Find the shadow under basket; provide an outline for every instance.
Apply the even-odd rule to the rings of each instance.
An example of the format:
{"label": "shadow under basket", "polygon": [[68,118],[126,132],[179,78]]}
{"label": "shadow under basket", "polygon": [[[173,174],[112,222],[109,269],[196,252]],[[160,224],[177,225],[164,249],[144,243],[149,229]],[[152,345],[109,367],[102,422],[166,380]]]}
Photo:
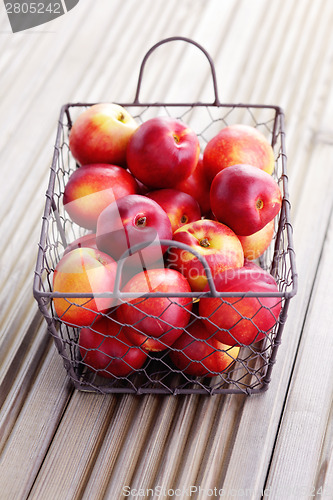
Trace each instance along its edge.
{"label": "shadow under basket", "polygon": [[[129,367],[130,374],[105,377],[105,372],[92,370],[85,350],[79,348],[80,326],[66,324],[55,312],[54,303],[55,298],[62,298],[68,301],[69,307],[89,308],[89,301],[95,296],[87,294],[61,294],[53,292],[52,283],[54,270],[68,245],[87,232],[71,221],[64,209],[62,200],[65,186],[70,176],[78,167],[69,149],[68,138],[72,124],[82,111],[92,105],[88,103],[65,104],[61,110],[58,125],[38,251],[33,290],[40,309],[47,322],[49,331],[64,362],[68,375],[77,389],[102,393],[167,394],[185,394],[194,393],[211,395],[222,393],[243,393],[248,395],[262,392],[268,388],[290,301],[297,291],[297,280],[290,214],[283,111],[277,106],[242,104],[221,104],[218,98],[214,66],[209,56],[201,46],[188,39],[175,37],[160,42],[150,50],[143,61],[140,73],[136,97],[132,103],[121,103],[140,124],[155,116],[170,116],[183,121],[196,132],[203,152],[208,141],[224,127],[233,124],[240,123],[253,126],[266,136],[273,148],[275,155],[275,169],[272,175],[279,185],[283,196],[281,211],[275,219],[274,237],[270,245],[257,263],[274,277],[279,291],[268,295],[275,298],[281,309],[273,327],[263,335],[262,339],[247,346],[241,345],[237,355],[232,347],[224,346],[223,353],[229,360],[226,370],[216,373],[208,369],[200,376],[188,374],[188,367],[194,364],[206,367],[206,358],[196,361],[188,357],[188,366],[182,370],[173,363],[175,349],[172,344],[159,351],[148,351],[141,367],[130,371],[131,363],[127,357],[130,346],[110,359],[110,373],[115,360]],[[211,66],[216,100],[211,103],[140,103],[139,96],[142,74],[145,62],[150,53],[163,43],[175,40],[181,40],[194,44],[205,53]],[[179,330],[191,332],[191,326],[195,321],[208,319],[200,317],[199,300],[214,296],[221,302],[221,306],[230,304],[230,299],[246,300],[250,297],[257,299],[259,308],[265,308],[265,294],[222,294],[211,288],[207,293],[196,293],[163,295],[167,309],[171,307],[187,308],[188,326]],[[103,318],[115,317],[116,310],[124,304],[137,308],[135,298],[124,294],[119,286],[122,265],[118,265],[115,289],[103,295],[113,300],[110,310],[96,313]],[[164,322],[166,336],[175,327],[160,314],[155,319]],[[141,302],[154,299],[159,294],[147,293],[142,295]],[[201,257],[210,284],[211,278],[205,259]],[[141,319],[131,327],[140,331]],[[127,327],[119,322],[119,333]],[[103,349],[104,338],[95,349]],[[173,242],[167,240],[161,243],[169,245]],[[164,335],[158,339],[163,344]],[[143,343],[138,349],[144,349]]]}

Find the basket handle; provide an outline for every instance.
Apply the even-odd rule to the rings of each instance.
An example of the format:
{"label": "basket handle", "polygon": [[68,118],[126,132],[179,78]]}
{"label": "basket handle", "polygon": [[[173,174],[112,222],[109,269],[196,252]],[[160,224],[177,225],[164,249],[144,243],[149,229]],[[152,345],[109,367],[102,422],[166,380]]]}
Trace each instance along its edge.
{"label": "basket handle", "polygon": [[216,73],[214,63],[210,55],[200,44],[189,38],[180,36],[175,36],[167,38],[161,40],[150,48],[144,57],[142,61],[140,69],[135,97],[133,103],[140,105],[139,95],[140,93],[143,75],[144,69],[147,61],[150,55],[160,46],[166,43],[174,41],[183,41],[187,43],[191,44],[195,46],[200,50],[201,50],[206,57],[209,63],[211,71],[211,75],[213,84],[214,94],[215,99],[212,105],[220,105],[220,101],[218,95],[218,89],[217,84]]}

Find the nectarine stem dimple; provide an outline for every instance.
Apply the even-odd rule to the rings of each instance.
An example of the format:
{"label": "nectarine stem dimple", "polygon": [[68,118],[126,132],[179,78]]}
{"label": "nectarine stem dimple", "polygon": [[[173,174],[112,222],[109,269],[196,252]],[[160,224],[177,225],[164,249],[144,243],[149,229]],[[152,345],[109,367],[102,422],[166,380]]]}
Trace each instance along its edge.
{"label": "nectarine stem dimple", "polygon": [[146,220],[147,220],[145,216],[142,216],[137,219],[135,224],[137,225],[135,226],[144,227],[146,224]]}
{"label": "nectarine stem dimple", "polygon": [[177,135],[173,135],[173,137],[176,143],[178,144],[180,139]]}
{"label": "nectarine stem dimple", "polygon": [[262,200],[260,199],[258,199],[256,203],[256,207],[259,209],[262,209],[264,204]]}
{"label": "nectarine stem dimple", "polygon": [[182,224],[186,224],[188,220],[188,217],[185,215],[184,214],[181,218],[181,222]]}
{"label": "nectarine stem dimple", "polygon": [[199,244],[203,247],[205,247],[205,248],[210,246],[209,240],[206,238],[202,238],[204,239],[200,240]]}

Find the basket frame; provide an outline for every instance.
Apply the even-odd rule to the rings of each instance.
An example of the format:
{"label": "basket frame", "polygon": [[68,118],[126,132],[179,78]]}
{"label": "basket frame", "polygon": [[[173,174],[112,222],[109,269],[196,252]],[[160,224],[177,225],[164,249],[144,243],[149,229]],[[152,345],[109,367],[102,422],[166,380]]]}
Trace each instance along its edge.
{"label": "basket frame", "polygon": [[[88,294],[84,293],[61,293],[45,290],[42,284],[43,261],[47,244],[48,220],[51,214],[55,217],[60,238],[63,246],[67,247],[67,241],[57,209],[57,205],[54,197],[56,177],[61,146],[63,126],[66,119],[69,130],[72,125],[71,112],[72,108],[89,107],[97,103],[68,103],[62,106],[60,111],[53,156],[52,160],[44,210],[33,284],[33,294],[47,323],[49,331],[54,339],[57,348],[63,359],[64,365],[76,389],[105,393],[166,394],[220,394],[244,393],[249,395],[260,393],[268,389],[272,371],[276,358],[288,312],[290,300],[297,292],[298,282],[290,211],[291,207],[289,196],[287,169],[286,165],[287,159],[285,143],[285,132],[284,113],[280,106],[242,103],[221,103],[219,98],[214,63],[209,55],[202,46],[190,39],[183,37],[170,37],[157,43],[147,52],[141,64],[135,97],[132,102],[124,102],[116,103],[127,109],[136,108],[140,109],[151,108],[193,108],[208,107],[219,108],[232,111],[237,108],[258,109],[269,109],[274,113],[271,144],[273,148],[279,134],[280,140],[282,173],[281,177],[283,192],[281,211],[275,241],[275,247],[270,272],[274,275],[277,259],[277,251],[283,220],[287,237],[287,254],[290,262],[291,288],[280,292],[272,293],[259,293],[251,292],[245,293],[217,292],[214,283],[210,269],[205,258],[191,249],[186,245],[168,240],[161,240],[160,244],[177,246],[191,251],[201,262],[204,267],[209,285],[209,291],[204,294],[200,292],[192,292],[188,294],[177,292],[166,295],[170,297],[188,297],[197,298],[203,295],[222,298],[231,297],[278,297],[284,302],[279,319],[276,333],[273,340],[270,358],[265,375],[262,379],[260,387],[246,387],[240,389],[237,385],[220,389],[203,385],[201,388],[137,387],[90,387],[78,377],[73,365],[73,361],[67,352],[63,341],[58,334],[58,320],[50,310],[49,305],[53,298],[78,298],[111,297],[122,300],[135,297],[136,295],[120,291],[120,277],[122,269],[122,260],[118,266],[114,292]],[[214,102],[203,102],[199,101],[187,103],[169,102],[140,102],[140,91],[145,65],[152,52],[161,45],[168,42],[179,40],[184,41],[198,47],[206,56],[210,65],[214,91]],[[146,297],[166,297],[163,293],[148,293]],[[138,250],[144,245],[138,245],[132,251]]]}

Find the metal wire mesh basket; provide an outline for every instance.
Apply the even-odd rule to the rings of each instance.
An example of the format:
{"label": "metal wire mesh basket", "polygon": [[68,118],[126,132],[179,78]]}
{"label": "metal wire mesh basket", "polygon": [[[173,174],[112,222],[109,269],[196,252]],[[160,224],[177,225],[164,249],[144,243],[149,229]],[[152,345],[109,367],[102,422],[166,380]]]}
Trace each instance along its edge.
{"label": "metal wire mesh basket", "polygon": [[[120,361],[129,369],[115,376],[107,367],[99,372],[90,368],[88,359],[79,347],[80,327],[68,325],[55,314],[54,297],[60,297],[82,304],[82,298],[91,299],[94,295],[84,294],[56,294],[52,288],[52,277],[56,266],[69,243],[85,234],[84,230],[71,221],[64,209],[62,199],[66,183],[77,166],[68,146],[68,135],[75,117],[92,104],[83,103],[67,104],[61,108],[43,218],[33,287],[34,295],[44,316],[69,376],[77,389],[107,393],[133,393],[138,394],[153,393],[176,394],[196,393],[200,394],[237,393],[253,394],[263,391],[268,388],[290,301],[297,291],[297,279],[291,227],[284,130],[284,114],[279,106],[240,104],[224,104],[219,101],[214,65],[209,55],[201,46],[189,39],[180,36],[164,40],[153,46],[142,61],[135,100],[130,103],[121,103],[139,123],[159,115],[170,116],[184,121],[197,133],[202,151],[206,144],[222,127],[237,123],[243,123],[258,128],[269,140],[275,152],[275,169],[273,176],[280,186],[283,198],[280,214],[276,217],[274,235],[271,245],[260,258],[259,265],[274,277],[279,291],[271,294],[281,306],[279,318],[261,341],[246,345],[241,345],[236,357],[233,347],[225,346],[224,354],[229,358],[228,368],[215,373],[213,368],[207,368],[206,358],[216,351],[215,346],[200,359],[192,359],[188,354],[185,369],[177,368],[173,361],[176,349],[166,344],[164,349],[156,352],[144,350],[144,345],[138,348],[144,352],[145,360],[140,368],[132,367],[128,357],[129,347],[110,357],[110,367],[114,360]],[[195,45],[205,54],[210,64],[215,95],[215,101],[211,103],[198,102],[182,104],[176,103],[140,103],[139,96],[143,72],[148,57],[159,45],[174,40],[181,40]],[[210,287],[208,292],[164,294],[165,308],[187,307],[188,318],[187,325],[180,330],[188,332],[191,340],[191,324],[201,319],[198,304],[202,298],[215,296],[223,305],[232,297],[240,301],[252,295],[264,309],[264,294],[220,293],[215,290],[208,266],[203,257],[199,257],[205,268]],[[123,293],[119,284],[123,264],[118,264],[115,289],[105,294],[116,301],[110,311],[98,313],[103,318],[115,317],[118,309],[125,303],[137,307],[134,297]],[[202,375],[193,375],[187,367],[194,365],[203,366]],[[141,303],[161,296],[149,292],[140,296]],[[127,326],[118,321],[119,333]],[[140,321],[132,326],[140,332]],[[175,328],[173,324],[167,325],[166,332]],[[172,241],[161,241],[166,245],[171,245]],[[94,348],[100,349],[102,342]],[[154,319],[162,320],[160,315]],[[163,336],[159,339],[163,344]]]}

